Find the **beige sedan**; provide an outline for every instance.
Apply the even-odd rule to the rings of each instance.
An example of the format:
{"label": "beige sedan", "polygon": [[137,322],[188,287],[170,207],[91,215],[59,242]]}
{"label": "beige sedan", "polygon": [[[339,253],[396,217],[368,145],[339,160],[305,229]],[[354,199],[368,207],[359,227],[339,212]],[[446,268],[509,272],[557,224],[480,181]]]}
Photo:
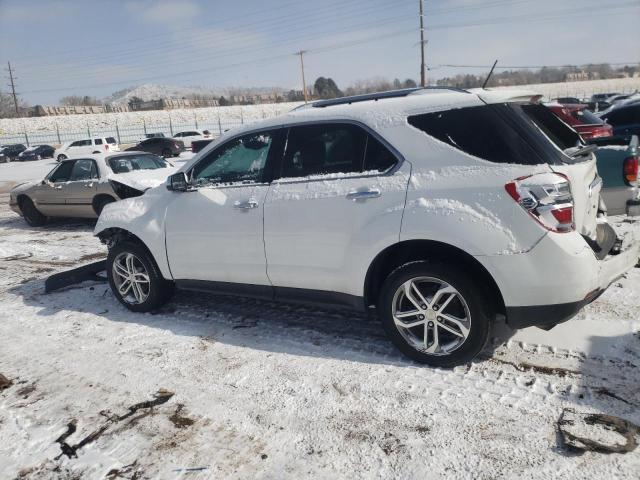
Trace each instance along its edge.
{"label": "beige sedan", "polygon": [[67,159],[61,162],[40,182],[29,182],[15,186],[10,193],[10,206],[13,211],[23,216],[29,225],[38,226],[44,225],[49,217],[97,218],[106,204],[122,199],[142,195],[144,191],[165,182],[166,178],[176,171],[175,167],[161,157],[144,152],[124,152],[106,156],[98,155]]}

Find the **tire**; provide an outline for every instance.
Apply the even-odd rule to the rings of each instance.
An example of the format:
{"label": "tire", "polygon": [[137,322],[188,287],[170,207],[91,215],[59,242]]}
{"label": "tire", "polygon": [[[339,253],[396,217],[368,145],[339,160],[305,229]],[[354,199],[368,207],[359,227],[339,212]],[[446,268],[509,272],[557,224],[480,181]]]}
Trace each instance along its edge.
{"label": "tire", "polygon": [[37,227],[42,226],[47,222],[47,217],[42,214],[35,206],[32,200],[28,197],[24,197],[19,203],[20,209],[26,222],[31,226]]}
{"label": "tire", "polygon": [[[174,288],[173,282],[168,281],[163,278],[155,261],[146,248],[137,242],[125,241],[116,244],[110,249],[107,259],[106,267],[109,283],[113,293],[120,303],[130,310],[136,312],[147,312],[155,310],[168,301],[173,294]],[[136,295],[136,289],[130,286],[127,290],[126,279],[122,278],[125,271],[130,271],[128,260],[129,256],[133,257],[132,263],[133,271],[138,273],[139,279],[143,280],[139,290],[140,296]],[[149,282],[144,283],[145,275]],[[124,266],[125,270],[120,269]]]}
{"label": "tire", "polygon": [[104,208],[107,204],[112,203],[116,201],[113,197],[107,195],[103,195],[98,197],[93,200],[93,208],[97,216],[100,216],[101,213]]}
{"label": "tire", "polygon": [[169,158],[173,156],[171,150],[169,149],[163,149],[162,152],[162,156],[166,158]]}
{"label": "tire", "polygon": [[67,156],[63,154],[59,154],[61,155],[58,155],[57,160],[59,162],[63,161],[63,160],[67,159]]}
{"label": "tire", "polygon": [[[390,339],[401,352],[415,361],[439,367],[451,367],[469,362],[483,349],[489,337],[491,326],[490,301],[486,298],[482,286],[460,267],[436,261],[418,261],[402,265],[389,275],[382,286],[377,308],[385,330]],[[399,323],[416,325],[409,328],[397,325],[394,312]],[[411,298],[407,297],[405,286],[408,286]],[[434,341],[434,330],[437,335],[438,345]],[[442,288],[440,295],[436,296],[434,292]],[[428,327],[427,340],[423,338]],[[402,313],[406,314],[400,318],[396,316]],[[418,288],[418,292],[413,288],[414,284]]]}
{"label": "tire", "polygon": [[98,151],[93,151],[92,154],[99,154],[102,152]]}

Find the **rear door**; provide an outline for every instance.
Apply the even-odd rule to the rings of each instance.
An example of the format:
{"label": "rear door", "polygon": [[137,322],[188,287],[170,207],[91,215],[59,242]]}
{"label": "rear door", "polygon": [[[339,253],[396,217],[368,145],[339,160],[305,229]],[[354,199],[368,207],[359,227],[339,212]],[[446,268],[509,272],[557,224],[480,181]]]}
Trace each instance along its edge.
{"label": "rear door", "polygon": [[265,204],[264,237],[268,276],[276,288],[276,297],[287,297],[306,290],[337,292],[362,297],[364,273],[374,255],[390,243],[398,242],[407,186],[411,167],[407,162],[401,164],[399,159],[381,139],[360,126],[348,123],[327,123],[292,127],[289,131],[284,156],[269,190]]}

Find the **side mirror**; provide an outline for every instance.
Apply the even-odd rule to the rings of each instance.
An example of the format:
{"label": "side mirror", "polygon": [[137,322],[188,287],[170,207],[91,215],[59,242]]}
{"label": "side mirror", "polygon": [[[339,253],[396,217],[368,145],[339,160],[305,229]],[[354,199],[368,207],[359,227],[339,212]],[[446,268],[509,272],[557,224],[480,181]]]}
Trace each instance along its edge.
{"label": "side mirror", "polygon": [[189,183],[186,174],[183,172],[178,172],[168,177],[167,189],[173,191],[184,192],[188,191],[189,187]]}

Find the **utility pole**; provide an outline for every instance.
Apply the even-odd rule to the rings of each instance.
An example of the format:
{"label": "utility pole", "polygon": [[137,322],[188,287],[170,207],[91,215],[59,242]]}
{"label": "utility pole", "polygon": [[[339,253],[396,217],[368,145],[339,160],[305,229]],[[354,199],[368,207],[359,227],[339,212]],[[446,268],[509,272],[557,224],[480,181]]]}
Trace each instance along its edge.
{"label": "utility pole", "polygon": [[420,37],[421,59],[421,65],[420,69],[421,81],[421,86],[424,87],[426,86],[425,63],[425,55],[424,48],[425,50],[424,29],[424,15],[423,8],[424,0],[419,0],[420,22]]}
{"label": "utility pole", "polygon": [[303,92],[305,104],[306,103],[308,102],[308,98],[306,86],[305,75],[304,71],[303,54],[307,52],[304,50],[301,50],[295,54],[300,56],[301,69],[302,79]]}
{"label": "utility pole", "polygon": [[15,85],[12,68],[11,67],[10,62],[8,62],[8,66],[10,85],[9,85],[12,91],[12,95],[13,97],[16,115],[17,116],[19,116],[19,111],[17,99],[17,95],[15,89]]}

